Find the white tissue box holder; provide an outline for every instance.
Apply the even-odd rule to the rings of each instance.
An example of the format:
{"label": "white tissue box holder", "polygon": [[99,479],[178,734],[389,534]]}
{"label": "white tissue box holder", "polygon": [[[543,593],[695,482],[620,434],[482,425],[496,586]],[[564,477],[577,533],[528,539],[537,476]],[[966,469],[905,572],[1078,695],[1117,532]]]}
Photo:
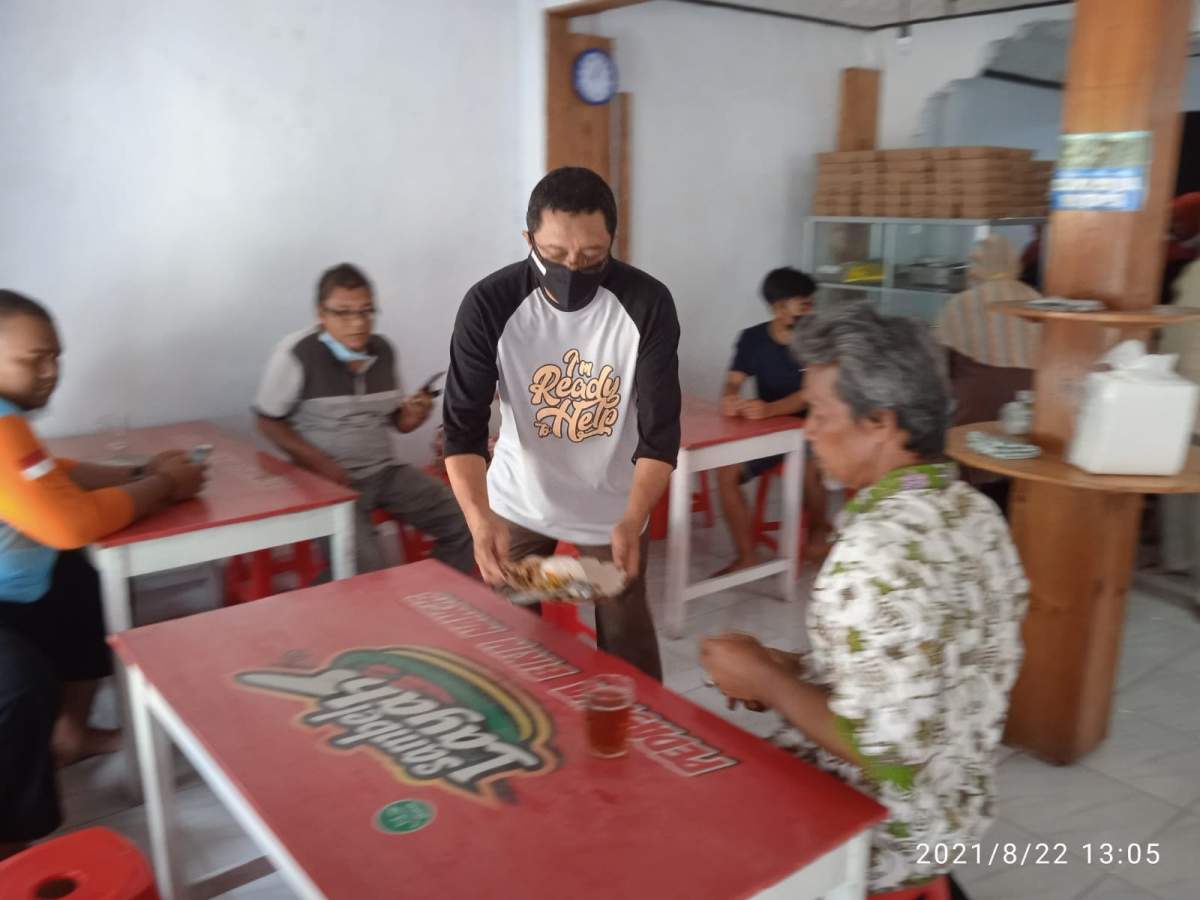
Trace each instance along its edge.
{"label": "white tissue box holder", "polygon": [[1200,386],[1173,372],[1134,378],[1124,371],[1089,373],[1067,457],[1068,462],[1092,474],[1170,476],[1179,474],[1185,465],[1196,415]]}

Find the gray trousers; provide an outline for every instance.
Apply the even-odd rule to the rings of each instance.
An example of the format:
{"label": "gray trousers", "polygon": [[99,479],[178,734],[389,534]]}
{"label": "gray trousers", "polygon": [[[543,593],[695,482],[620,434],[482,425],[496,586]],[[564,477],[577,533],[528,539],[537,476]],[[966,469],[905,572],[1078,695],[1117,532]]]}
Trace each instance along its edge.
{"label": "gray trousers", "polygon": [[1200,500],[1200,495],[1164,495],[1159,497],[1161,549],[1163,568],[1170,572],[1190,573],[1193,578],[1200,578]]}
{"label": "gray trousers", "polygon": [[[645,577],[649,546],[649,528],[643,532],[640,547],[640,571],[619,596],[596,604],[596,621],[597,641],[599,648],[622,658],[656,680],[662,681],[661,659],[652,616],[647,603]],[[558,541],[511,522],[507,522],[510,536],[510,559],[517,560],[529,555],[551,556]],[[576,545],[581,554],[605,561],[612,561],[611,546],[590,546]]]}
{"label": "gray trousers", "polygon": [[387,468],[366,478],[354,481],[352,487],[360,493],[356,511],[356,549],[358,572],[363,573],[385,568],[385,560],[370,517],[373,510],[382,509],[403,523],[409,525],[434,539],[432,557],[462,572],[470,574],[474,568],[473,540],[453,493],[445,483],[412,466],[402,464]]}

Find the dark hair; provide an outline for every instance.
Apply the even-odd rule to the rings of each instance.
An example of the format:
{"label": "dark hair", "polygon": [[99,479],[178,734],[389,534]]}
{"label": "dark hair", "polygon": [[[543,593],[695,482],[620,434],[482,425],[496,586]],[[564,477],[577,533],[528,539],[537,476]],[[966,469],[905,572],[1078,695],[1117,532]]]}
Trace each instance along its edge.
{"label": "dark hair", "polygon": [[330,268],[321,275],[317,287],[316,300],[318,307],[328,298],[335,288],[352,289],[365,288],[373,294],[373,289],[370,281],[362,271],[350,263],[341,263]]}
{"label": "dark hair", "polygon": [[810,276],[800,270],[790,267],[776,268],[768,273],[762,282],[761,293],[765,301],[770,304],[795,297],[811,297],[816,291],[816,284]]}
{"label": "dark hair", "polygon": [[53,326],[53,318],[47,309],[35,300],[14,291],[0,288],[0,319],[5,319],[20,315],[25,315],[41,319]]}
{"label": "dark hair", "polygon": [[617,227],[617,210],[615,198],[609,185],[594,171],[581,167],[561,167],[550,172],[542,178],[532,191],[526,215],[526,226],[531,235],[540,227],[543,210],[555,210],[573,214],[599,212],[603,214],[609,235],[614,235]]}
{"label": "dark hair", "polygon": [[899,427],[909,435],[906,448],[927,460],[940,458],[944,451],[945,434],[950,418],[949,387],[943,372],[942,357],[925,324],[909,318],[881,315],[865,302],[820,311],[799,326],[795,350],[807,365],[833,365],[837,367],[836,392],[858,422],[886,409],[894,412]]}

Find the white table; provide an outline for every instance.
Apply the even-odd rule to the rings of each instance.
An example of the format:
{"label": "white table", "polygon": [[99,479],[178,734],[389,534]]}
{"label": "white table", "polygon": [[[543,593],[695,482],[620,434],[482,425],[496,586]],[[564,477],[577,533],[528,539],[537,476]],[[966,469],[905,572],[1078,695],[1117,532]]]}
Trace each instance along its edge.
{"label": "white table", "polygon": [[[743,897],[863,900],[871,829],[887,816],[884,807],[839,781],[700,708],[624,663],[496,596],[480,583],[431,560],[265,600],[136,629],[113,640],[129,676],[156,878],[163,900],[210,897],[274,870],[298,897],[335,900],[397,896],[544,900],[683,896],[703,900]],[[177,746],[263,854],[262,858],[187,884],[175,799],[172,745]],[[524,758],[463,790],[467,765],[477,771],[490,757],[459,760],[447,775],[422,776],[401,758],[412,746],[381,748],[390,742],[437,741],[450,715],[461,723],[476,711],[469,739],[503,735],[505,754],[519,750]],[[588,753],[580,704],[589,675],[621,671],[635,679],[637,696],[628,757],[599,761]],[[383,814],[397,804],[425,809],[426,819],[389,828]],[[383,742],[358,741],[338,746],[360,724]]]}
{"label": "white table", "polygon": [[[200,444],[212,444],[209,481],[198,499],[178,505],[109,536],[89,548],[89,554],[100,575],[106,631],[113,635],[133,626],[129,579],[261,550],[326,537],[331,539],[331,568],[333,579],[349,578],[355,571],[354,538],[356,493],[296,467],[231,436],[207,423],[193,422],[132,431],[128,436],[128,452],[148,456],[167,449],[189,449]],[[100,435],[48,441],[55,456],[99,460],[111,452]],[[134,758],[131,734],[125,736],[131,775]]]}
{"label": "white table", "polygon": [[[720,591],[777,574],[784,601],[796,601],[805,445],[802,420],[792,416],[753,420],[722,416],[715,405],[689,400],[685,404],[681,420],[681,448],[671,482],[666,582],[667,634],[678,639],[683,633],[687,602]],[[750,568],[688,584],[691,539],[692,477],[697,472],[776,455],[784,455],[782,483],[782,518],[779,542],[781,557]]]}

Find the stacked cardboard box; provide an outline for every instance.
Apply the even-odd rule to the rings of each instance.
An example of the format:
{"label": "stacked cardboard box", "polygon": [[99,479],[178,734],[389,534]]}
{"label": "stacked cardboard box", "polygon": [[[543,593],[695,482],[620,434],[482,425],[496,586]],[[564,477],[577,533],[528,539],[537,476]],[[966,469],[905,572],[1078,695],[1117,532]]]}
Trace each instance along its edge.
{"label": "stacked cardboard box", "polygon": [[814,205],[814,215],[844,216],[981,219],[1046,216],[1053,162],[1033,161],[1032,151],[1012,148],[984,147],[946,147],[895,150],[818,153],[818,182]]}

